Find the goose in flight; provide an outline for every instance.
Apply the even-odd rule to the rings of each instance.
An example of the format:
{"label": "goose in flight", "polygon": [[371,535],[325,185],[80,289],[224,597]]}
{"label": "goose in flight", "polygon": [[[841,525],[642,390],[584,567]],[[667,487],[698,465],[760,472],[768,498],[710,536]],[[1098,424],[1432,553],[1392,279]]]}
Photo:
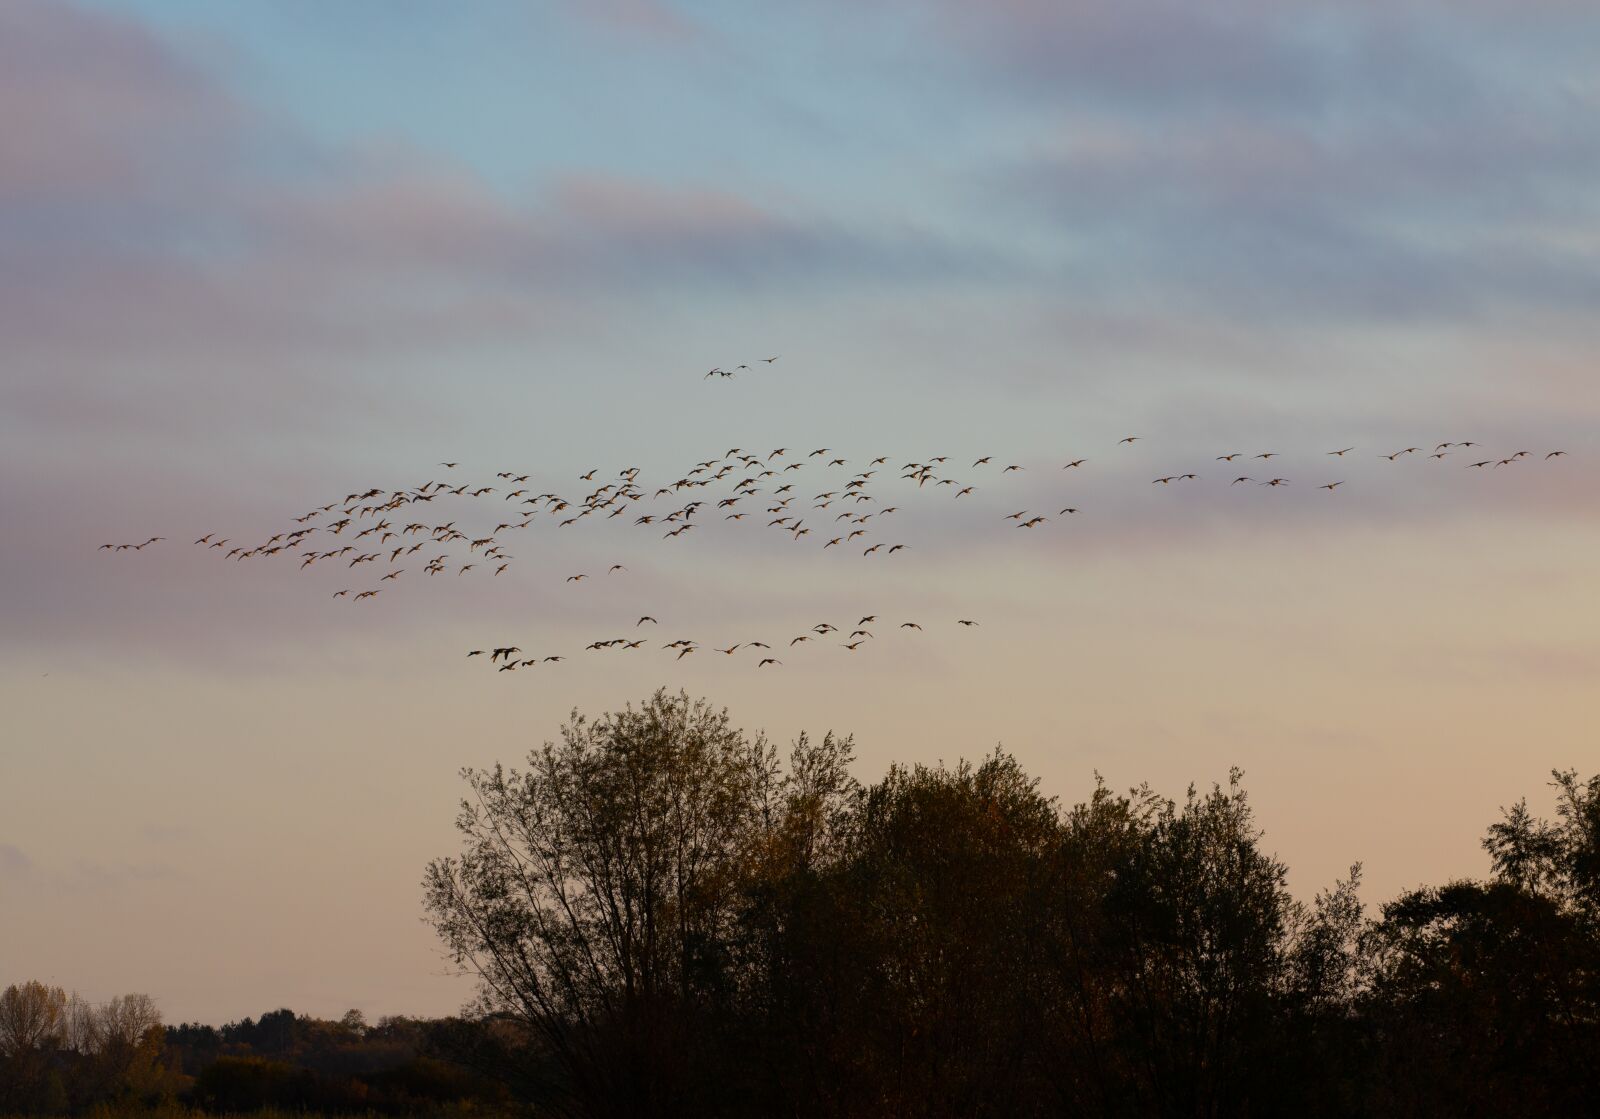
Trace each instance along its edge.
{"label": "goose in flight", "polygon": [[966,619],[958,619],[956,624],[967,627],[972,627],[980,625],[977,621]]}
{"label": "goose in flight", "polygon": [[1120,444],[1131,444],[1139,440],[1141,437],[1134,435],[1122,438],[1117,442]]}
{"label": "goose in flight", "polygon": [[780,665],[783,663],[778,659],[770,657],[759,660],[758,667],[764,667],[770,665]]}
{"label": "goose in flight", "polygon": [[1350,451],[1354,449],[1354,446],[1339,450],[1327,452],[1328,455],[1341,457]]}
{"label": "goose in flight", "polygon": [[1332,491],[1338,486],[1344,484],[1342,480],[1320,486],[1317,488]]}

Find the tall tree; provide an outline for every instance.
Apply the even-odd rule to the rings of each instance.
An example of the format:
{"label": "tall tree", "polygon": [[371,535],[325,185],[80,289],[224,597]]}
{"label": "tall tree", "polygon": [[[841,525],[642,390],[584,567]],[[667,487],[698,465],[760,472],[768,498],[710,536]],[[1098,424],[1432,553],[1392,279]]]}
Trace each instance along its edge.
{"label": "tall tree", "polygon": [[457,824],[465,843],[461,855],[431,862],[425,877],[426,904],[433,924],[458,961],[481,978],[480,1010],[523,1022],[542,1051],[534,1065],[558,1072],[536,1087],[546,1107],[591,1116],[685,1114],[716,1106],[732,1087],[704,1067],[705,1043],[738,1003],[737,959],[750,882],[780,839],[804,849],[815,828],[803,818],[810,805],[803,778],[781,779],[776,751],[762,735],[747,736],[705,702],[659,691],[640,706],[590,720],[574,712],[560,739],[530,753],[527,769],[464,770],[471,795],[462,802]]}

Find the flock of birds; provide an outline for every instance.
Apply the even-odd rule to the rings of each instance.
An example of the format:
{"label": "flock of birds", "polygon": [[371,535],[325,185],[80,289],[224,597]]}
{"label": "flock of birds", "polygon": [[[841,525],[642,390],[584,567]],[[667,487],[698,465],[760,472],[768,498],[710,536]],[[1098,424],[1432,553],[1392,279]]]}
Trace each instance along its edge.
{"label": "flock of birds", "polygon": [[[372,487],[320,505],[292,519],[294,524],[251,544],[209,531],[192,544],[233,561],[293,557],[301,571],[334,567],[351,575],[373,572],[370,585],[341,587],[331,597],[355,602],[374,601],[410,570],[426,577],[500,577],[515,563],[511,541],[539,521],[553,523],[556,532],[594,521],[630,518],[632,528],[660,531],[661,540],[681,539],[713,518],[735,525],[746,521],[826,551],[859,547],[862,558],[895,556],[910,545],[885,534],[900,507],[880,500],[881,484],[893,477],[921,492],[947,491],[955,501],[974,493],[977,485],[954,476],[947,454],[893,466],[886,454],[871,458],[849,474],[850,461],[827,446],[802,452],[779,446],[760,455],[733,446],[725,454],[699,461],[675,480],[652,488],[642,484],[640,467],[625,467],[610,481],[596,481],[598,467],[578,476],[592,488],[578,497],[534,490],[528,473],[499,470],[492,485],[456,480],[459,462],[440,462],[445,477],[398,489]],[[680,636],[659,646],[677,660],[704,651],[733,657],[743,650],[760,669],[784,664],[775,653],[803,645],[834,644],[850,653],[877,639],[878,614],[865,614],[847,628],[824,620],[782,640],[744,640],[723,646]],[[1519,450],[1485,458],[1474,440],[1403,448],[1377,456],[1395,463],[1411,455],[1441,461],[1460,455],[1469,469],[1493,469],[1565,457],[1568,452]],[[501,673],[568,661],[561,652],[527,655],[514,643],[466,652]],[[1280,452],[1229,452],[1215,456],[1216,463],[1260,462],[1268,465],[1264,476],[1237,474],[1228,482],[1278,489],[1292,482],[1275,471]],[[641,615],[628,636],[596,639],[584,652],[644,650],[651,642],[641,627],[659,625],[652,615]],[[969,476],[1021,474],[1027,467],[982,455],[966,467]],[[1039,529],[1053,515],[1024,508],[1002,515],[1018,529]],[[477,529],[464,522],[461,502],[495,511]],[[1150,484],[1166,486],[1198,482],[1198,471],[1155,476]],[[102,543],[99,550],[138,551],[167,539],[153,535],[140,543]],[[895,632],[921,633],[920,621],[889,622]],[[797,489],[803,478],[826,478],[810,496]],[[1068,459],[1059,470],[1081,470],[1090,460],[1082,457]],[[614,562],[604,569],[606,578],[627,573],[626,565]],[[1314,487],[1332,493],[1346,483],[1337,477]],[[1345,461],[1355,446],[1325,452],[1325,457]],[[589,571],[564,575],[568,585],[591,579]],[[1078,505],[1065,505],[1054,517],[1077,515]],[[1129,448],[1142,437],[1129,434],[1116,443]],[[953,624],[967,629],[980,623],[963,617]]]}
{"label": "flock of birds", "polygon": [[[747,362],[735,365],[732,369],[724,369],[720,366],[712,367],[705,375],[703,379],[718,377],[725,379],[730,379],[738,374],[751,368]],[[778,361],[780,354],[775,356],[758,359],[769,366]]]}
{"label": "flock of birds", "polygon": [[[504,672],[545,663],[558,663],[568,659],[560,655],[547,655],[518,659],[523,650],[517,646],[502,646],[488,650],[480,649],[471,650],[466,654],[470,658],[487,654],[491,665],[498,663],[497,671]],[[863,627],[878,622],[879,615],[869,614],[861,617],[842,644],[843,649],[854,651],[875,635]],[[649,639],[618,637],[596,641],[586,646],[586,651],[596,651],[614,648],[641,649]],[[804,642],[826,639],[828,635],[838,633],[840,627],[824,622],[812,626],[809,631],[791,638],[787,644],[791,648]],[[700,644],[693,639],[682,638],[663,644],[662,649],[675,651],[675,659],[679,660],[700,650]],[[771,652],[773,647],[764,641],[735,642],[725,648],[711,646],[711,651],[731,657],[741,648]],[[762,656],[757,661],[757,667],[781,665],[782,661],[773,656]],[[900,629],[921,631],[923,627],[918,622],[907,621],[899,624]],[[643,615],[635,624],[636,628],[646,623],[659,624],[653,616]],[[955,624],[966,627],[978,626],[978,621],[959,618]]]}

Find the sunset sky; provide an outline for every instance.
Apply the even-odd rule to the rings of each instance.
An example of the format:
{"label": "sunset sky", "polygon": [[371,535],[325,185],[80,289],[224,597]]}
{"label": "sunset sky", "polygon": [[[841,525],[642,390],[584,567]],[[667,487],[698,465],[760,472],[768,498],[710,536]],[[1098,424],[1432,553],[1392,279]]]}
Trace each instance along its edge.
{"label": "sunset sky", "polygon": [[[1363,861],[1371,906],[1412,885],[1483,872],[1482,828],[1521,794],[1548,812],[1548,771],[1600,761],[1600,8],[1579,0],[1219,0],[860,0],[811,3],[5,0],[0,23],[0,983],[43,978],[94,997],[148,991],[169,1020],[222,1021],[284,1005],[315,1014],[452,1013],[469,997],[420,918],[423,863],[453,850],[459,767],[517,761],[566,719],[682,687],[784,743],[802,730],[854,733],[859,775],[1008,748],[1064,802],[1145,781],[1174,796],[1242,768],[1268,839],[1304,899]],[[974,494],[957,501],[884,474],[873,491],[898,506],[892,559],[720,519],[674,541],[628,523],[529,529],[504,577],[402,578],[371,604],[331,599],[342,575],[269,559],[232,562],[189,541],[211,532],[254,543],[353,490],[417,487],[457,460],[456,480],[496,486],[499,469],[571,497],[633,465],[651,490],[731,448],[830,448],[851,467],[798,473],[803,500],[885,455],[890,468],[939,455]],[[801,648],[764,671],[742,655],[672,658],[663,641],[771,642],[874,612],[889,624],[863,649]],[[464,652],[510,642],[571,660],[502,676]],[[1271,452],[1288,488],[1230,487],[1232,452]],[[1470,439],[1486,458],[1533,452],[1505,470],[1391,451]],[[647,612],[662,622],[644,651],[583,653]],[[1025,507],[1052,519],[1024,533],[1004,515]],[[169,536],[137,554],[98,547]]]}

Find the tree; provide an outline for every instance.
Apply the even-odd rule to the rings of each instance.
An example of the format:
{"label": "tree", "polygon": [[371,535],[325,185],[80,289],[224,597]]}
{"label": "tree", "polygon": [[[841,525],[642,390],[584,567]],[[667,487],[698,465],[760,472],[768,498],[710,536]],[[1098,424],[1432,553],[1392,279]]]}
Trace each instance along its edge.
{"label": "tree", "polygon": [[1524,799],[1503,812],[1503,820],[1490,827],[1482,845],[1490,853],[1496,878],[1528,892],[1551,897],[1558,905],[1590,922],[1600,921],[1600,773],[1581,783],[1574,770],[1552,771],[1552,785],[1557,791],[1557,819],[1554,823],[1532,816]]}
{"label": "tree", "polygon": [[826,904],[798,929],[807,942],[792,946],[791,960],[807,961],[795,987],[807,1000],[803,1018],[824,1048],[806,1088],[823,1110],[834,1113],[1024,1115],[1038,1108],[1042,908],[1045,869],[1058,837],[1056,808],[1012,757],[998,750],[977,765],[896,767],[858,798],[839,858],[828,874]]}
{"label": "tree", "polygon": [[59,1047],[65,1039],[66,1015],[68,997],[62,988],[48,986],[37,981],[28,981],[21,984],[13,984],[0,993],[0,1058],[13,1059]]}
{"label": "tree", "polygon": [[34,981],[8,986],[0,995],[0,1111],[52,1111],[61,1109],[66,1104],[64,1088],[58,1073],[52,1066],[53,1058],[65,1041],[68,999],[64,989]]}
{"label": "tree", "polygon": [[1582,783],[1574,771],[1556,771],[1557,819],[1537,819],[1520,800],[1489,828],[1483,844],[1492,859],[1493,875],[1487,883],[1465,880],[1409,892],[1383,907],[1381,920],[1369,930],[1370,978],[1360,1003],[1372,1030],[1377,1107],[1419,1115],[1581,1113],[1600,1092],[1600,878],[1600,774]]}
{"label": "tree", "polygon": [[715,1105],[733,1086],[705,1069],[705,1040],[719,1029],[739,1002],[740,917],[747,904],[750,882],[771,852],[786,843],[804,848],[816,824],[784,810],[786,802],[810,807],[803,780],[781,778],[775,750],[762,736],[748,737],[705,702],[659,691],[640,706],[590,720],[574,712],[559,740],[530,753],[526,770],[463,771],[472,795],[462,802],[457,825],[465,840],[461,855],[431,862],[423,880],[429,917],[456,960],[481,978],[480,1012],[509,1015],[526,1026],[541,1052],[530,1064],[556,1070],[536,1091],[547,1107],[582,1115],[662,1115],[698,1112]]}
{"label": "tree", "polygon": [[1273,1089],[1260,1079],[1272,1066],[1266,1052],[1283,1021],[1280,996],[1289,968],[1290,927],[1296,911],[1285,886],[1285,866],[1263,851],[1238,770],[1225,790],[1218,785],[1202,797],[1192,787],[1181,806],[1142,787],[1120,798],[1100,786],[1092,799],[1067,814],[1056,873],[1059,893],[1052,908],[1059,1049],[1050,1063],[1063,1109],[1087,1114],[1214,1115],[1262,1108]]}

